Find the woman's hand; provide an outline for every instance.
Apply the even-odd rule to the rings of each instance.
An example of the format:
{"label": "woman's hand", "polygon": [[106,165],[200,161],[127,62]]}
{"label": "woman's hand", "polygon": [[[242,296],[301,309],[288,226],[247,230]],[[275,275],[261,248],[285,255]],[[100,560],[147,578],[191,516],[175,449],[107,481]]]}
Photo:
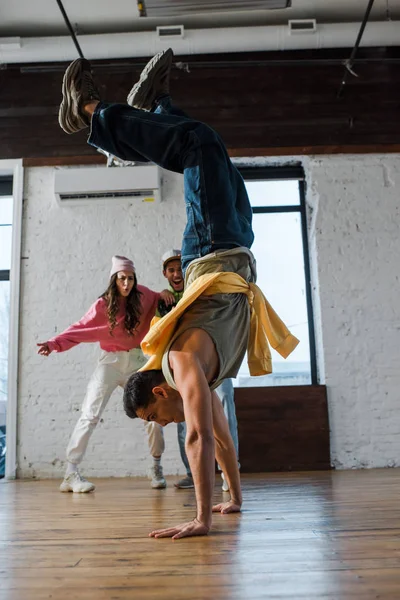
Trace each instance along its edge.
{"label": "woman's hand", "polygon": [[222,514],[236,513],[241,511],[241,505],[237,504],[231,500],[232,501],[220,503],[212,507],[212,512],[219,512]]}
{"label": "woman's hand", "polygon": [[201,536],[207,535],[209,531],[209,527],[203,524],[195,518],[191,522],[183,523],[177,526],[169,528],[152,531],[149,535],[149,537],[160,538],[168,537],[172,537],[172,539],[179,539],[184,537]]}
{"label": "woman's hand", "polygon": [[160,292],[160,294],[161,299],[162,299],[167,306],[170,306],[175,304],[175,299],[174,295],[168,290],[166,289]]}
{"label": "woman's hand", "polygon": [[37,343],[37,346],[39,346],[38,353],[39,354],[44,356],[48,356],[52,351],[49,346],[47,342],[43,343]]}

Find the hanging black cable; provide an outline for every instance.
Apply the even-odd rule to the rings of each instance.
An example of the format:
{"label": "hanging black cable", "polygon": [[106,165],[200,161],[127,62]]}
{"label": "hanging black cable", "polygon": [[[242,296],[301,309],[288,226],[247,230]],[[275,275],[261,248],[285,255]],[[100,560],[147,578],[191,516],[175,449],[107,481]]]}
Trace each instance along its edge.
{"label": "hanging black cable", "polygon": [[353,76],[357,76],[355,72],[352,70],[356,54],[364,32],[374,1],[375,0],[369,0],[365,15],[360,28],[355,44],[349,59],[345,61],[345,69],[341,84],[337,96],[339,99],[342,95],[349,73],[353,75]]}
{"label": "hanging black cable", "polygon": [[77,39],[65,10],[61,1],[62,0],[56,0],[64,19],[71,36],[78,52],[80,58],[84,58],[84,56]]}

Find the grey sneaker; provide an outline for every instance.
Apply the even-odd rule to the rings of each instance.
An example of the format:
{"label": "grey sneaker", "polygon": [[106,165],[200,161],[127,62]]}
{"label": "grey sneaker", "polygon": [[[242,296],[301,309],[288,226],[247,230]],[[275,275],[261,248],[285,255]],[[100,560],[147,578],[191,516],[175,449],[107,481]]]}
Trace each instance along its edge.
{"label": "grey sneaker", "polygon": [[71,134],[89,126],[89,119],[83,112],[83,105],[88,102],[95,100],[100,100],[100,95],[94,83],[91,71],[91,64],[85,59],[79,58],[72,62],[67,69],[64,75],[62,87],[63,100],[62,100],[59,111],[59,123],[61,127],[66,133]]}
{"label": "grey sneaker", "polygon": [[151,110],[156,100],[161,96],[169,94],[169,76],[172,63],[173,55],[172,49],[167,49],[155,55],[147,64],[141,73],[139,81],[132,88],[127,98],[127,103],[135,108],[145,110]]}
{"label": "grey sneaker", "polygon": [[180,489],[189,489],[194,488],[194,483],[193,479],[191,475],[187,475],[187,476],[183,478],[173,485],[177,488]]}
{"label": "grey sneaker", "polygon": [[59,488],[61,492],[65,492],[86,493],[93,491],[95,489],[95,485],[88,481],[76,471],[65,477]]}
{"label": "grey sneaker", "polygon": [[151,487],[154,489],[161,489],[166,488],[166,481],[163,475],[163,470],[161,465],[153,465],[150,470],[149,473],[149,479],[151,479]]}
{"label": "grey sneaker", "polygon": [[229,491],[229,487],[227,481],[226,481],[223,473],[221,471],[222,485],[222,490],[223,492],[227,492]]}

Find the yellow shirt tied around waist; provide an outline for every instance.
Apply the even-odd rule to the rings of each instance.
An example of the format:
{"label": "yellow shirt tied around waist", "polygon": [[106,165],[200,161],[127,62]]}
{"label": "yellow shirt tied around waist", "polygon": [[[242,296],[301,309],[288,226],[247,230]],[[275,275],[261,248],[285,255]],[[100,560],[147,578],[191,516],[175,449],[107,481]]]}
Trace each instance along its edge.
{"label": "yellow shirt tied around waist", "polygon": [[142,352],[150,357],[146,365],[138,370],[142,371],[154,369],[160,370],[162,366],[162,357],[173,335],[178,320],[188,307],[201,295],[208,295],[232,293],[236,294],[241,293],[246,294],[250,307],[250,332],[247,350],[249,371],[251,376],[259,376],[272,373],[272,366],[270,346],[276,350],[283,358],[287,358],[299,343],[298,339],[293,336],[265,298],[261,290],[256,284],[247,282],[238,274],[231,272],[218,272],[201,275],[191,284],[186,289],[183,296],[176,306],[167,315],[160,319],[153,319],[151,328],[141,343]]}

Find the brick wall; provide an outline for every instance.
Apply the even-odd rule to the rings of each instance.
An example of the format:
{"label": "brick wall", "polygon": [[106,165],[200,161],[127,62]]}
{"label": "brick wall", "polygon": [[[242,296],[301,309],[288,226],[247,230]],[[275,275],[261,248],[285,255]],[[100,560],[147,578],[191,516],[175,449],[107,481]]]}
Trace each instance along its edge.
{"label": "brick wall", "polygon": [[[163,203],[114,203],[60,208],[54,199],[53,168],[33,168],[26,170],[24,197],[20,342],[18,460],[20,477],[56,477],[62,472],[66,445],[78,416],[89,378],[94,368],[99,350],[97,345],[83,344],[64,353],[53,353],[47,359],[36,354],[36,343],[45,341],[81,317],[106,287],[113,254],[123,254],[134,259],[139,282],[155,290],[163,290],[166,281],[162,275],[160,258],[167,247],[179,247],[184,224],[183,179],[180,175],[163,172]],[[141,420],[128,420],[123,411],[120,391],[115,391],[92,438],[82,469],[87,476],[145,475],[149,462],[147,439]],[[167,473],[182,471],[176,436],[176,426],[171,425],[165,430],[166,448],[163,463]]]}
{"label": "brick wall", "polygon": [[331,433],[331,463],[338,468],[400,466],[400,300],[399,264],[400,246],[400,155],[370,155],[365,156],[339,156],[310,159],[306,165],[308,180],[308,200],[313,209],[310,235],[315,269],[319,282],[316,293],[319,297],[319,347],[323,349],[324,382],[327,384]]}
{"label": "brick wall", "polygon": [[[284,163],[301,160],[306,171],[314,302],[320,381],[328,386],[332,464],[338,468],[397,466],[400,461],[400,419],[399,415],[400,363],[399,331],[400,327],[399,276],[400,234],[400,155],[337,156],[287,158]],[[164,172],[163,185],[163,202],[159,204],[116,204],[59,208],[53,197],[53,168],[26,169],[23,233],[21,309],[18,455],[20,476],[57,477],[62,471],[65,447],[78,415],[87,383],[96,361],[97,347],[84,345],[46,359],[37,355],[35,343],[44,341],[79,318],[106,286],[111,255],[117,253],[130,255],[136,263],[139,281],[154,289],[162,289],[164,283],[160,269],[160,257],[166,247],[179,245],[184,224],[182,176]],[[120,393],[115,392],[93,437],[82,469],[87,476],[145,475],[148,463],[147,443],[142,423],[127,419],[123,412]],[[163,463],[167,473],[182,472],[174,425],[165,428],[166,448]],[[279,159],[240,159],[241,164],[280,164]]]}

